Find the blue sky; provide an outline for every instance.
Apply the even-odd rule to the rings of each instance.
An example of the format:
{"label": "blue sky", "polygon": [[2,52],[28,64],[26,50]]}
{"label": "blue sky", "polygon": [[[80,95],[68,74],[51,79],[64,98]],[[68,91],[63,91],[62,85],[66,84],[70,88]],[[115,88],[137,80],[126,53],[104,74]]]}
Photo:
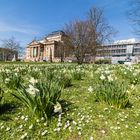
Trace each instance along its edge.
{"label": "blue sky", "polygon": [[84,19],[86,16],[87,11],[93,6],[97,6],[103,9],[104,9],[105,15],[110,25],[112,25],[118,32],[118,33],[114,39],[117,40],[133,38],[136,36],[132,33],[132,26],[126,15],[127,10],[131,7],[130,6],[129,0],[0,0],[0,39],[4,39],[9,38],[13,36],[19,41],[24,48],[32,39],[36,38],[39,39],[44,37],[47,34],[53,31],[59,30],[62,29],[65,24],[76,19]]}

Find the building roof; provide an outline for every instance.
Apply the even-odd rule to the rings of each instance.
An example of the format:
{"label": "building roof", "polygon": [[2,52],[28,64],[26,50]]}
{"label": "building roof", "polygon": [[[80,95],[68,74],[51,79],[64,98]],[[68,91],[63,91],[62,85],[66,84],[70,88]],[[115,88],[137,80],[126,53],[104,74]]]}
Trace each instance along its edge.
{"label": "building roof", "polygon": [[43,44],[39,41],[35,40],[34,40],[28,44],[28,46],[37,45]]}
{"label": "building roof", "polygon": [[133,37],[132,39],[122,40],[114,41],[113,43],[109,44],[104,44],[101,46],[116,46],[127,45],[131,45],[140,44],[140,41],[136,41]]}
{"label": "building roof", "polygon": [[59,31],[55,31],[50,34],[47,35],[47,37],[50,37],[60,35],[65,35],[65,32],[61,30],[57,30]]}
{"label": "building roof", "polygon": [[119,40],[114,42],[114,44],[129,44],[136,43],[136,42],[135,38],[130,38],[132,39],[123,40]]}

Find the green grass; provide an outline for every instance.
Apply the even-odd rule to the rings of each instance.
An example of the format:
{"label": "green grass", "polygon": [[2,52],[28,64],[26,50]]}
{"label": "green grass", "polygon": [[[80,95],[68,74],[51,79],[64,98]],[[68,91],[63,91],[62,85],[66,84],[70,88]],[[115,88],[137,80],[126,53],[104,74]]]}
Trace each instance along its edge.
{"label": "green grass", "polygon": [[[104,103],[99,102],[95,101],[94,93],[88,92],[88,89],[91,84],[91,82],[89,78],[84,77],[82,80],[72,80],[72,86],[68,87],[64,89],[61,98],[61,103],[63,107],[62,122],[61,120],[62,126],[59,132],[53,131],[57,128],[58,120],[58,114],[54,115],[52,119],[48,122],[44,122],[44,120],[37,120],[30,117],[27,112],[28,112],[22,104],[16,99],[8,93],[4,95],[4,103],[1,107],[0,114],[0,140],[19,140],[23,135],[27,133],[27,137],[24,139],[31,140],[88,140],[92,140],[92,136],[94,140],[139,140],[140,136],[140,104],[139,100],[140,98],[139,89],[139,85],[137,85],[137,89],[138,89],[135,93],[131,95],[130,101],[133,106],[123,109],[117,109]],[[67,129],[65,127],[67,123]],[[32,125],[34,126],[29,129]],[[43,131],[47,130],[46,133]]]}

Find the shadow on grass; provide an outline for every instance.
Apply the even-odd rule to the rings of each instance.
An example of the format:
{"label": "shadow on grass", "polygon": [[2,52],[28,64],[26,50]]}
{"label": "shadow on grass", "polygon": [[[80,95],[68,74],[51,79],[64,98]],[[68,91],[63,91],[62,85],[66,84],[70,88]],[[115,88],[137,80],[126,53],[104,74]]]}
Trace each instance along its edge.
{"label": "shadow on grass", "polygon": [[61,100],[60,103],[62,107],[63,111],[63,112],[67,112],[70,108],[70,106],[74,103],[72,103],[69,101],[65,100]]}
{"label": "shadow on grass", "polygon": [[9,113],[13,112],[13,109],[14,111],[17,107],[18,106],[14,104],[16,103],[10,102],[12,103],[5,103],[0,106],[0,115],[7,114],[11,114]]}
{"label": "shadow on grass", "polygon": [[[62,112],[63,112],[65,116],[66,114],[66,113],[72,110],[72,106],[71,106],[73,103],[69,101],[65,100],[61,100],[59,101],[60,103],[62,108]],[[57,113],[53,113],[53,116],[57,116],[59,114]]]}
{"label": "shadow on grass", "polygon": [[13,114],[17,111],[16,110],[19,106],[20,105],[16,103],[15,105],[15,102],[11,102],[9,103],[5,103],[0,106],[0,120],[1,120],[5,121],[12,120],[11,118],[11,114]]}
{"label": "shadow on grass", "polygon": [[133,104],[130,102],[128,102],[125,107],[126,108],[132,108]]}

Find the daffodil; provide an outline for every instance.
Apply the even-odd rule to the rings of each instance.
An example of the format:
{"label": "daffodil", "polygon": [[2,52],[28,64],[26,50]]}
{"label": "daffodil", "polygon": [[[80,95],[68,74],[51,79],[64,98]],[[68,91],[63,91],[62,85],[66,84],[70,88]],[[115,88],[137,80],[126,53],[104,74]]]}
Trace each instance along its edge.
{"label": "daffodil", "polygon": [[60,103],[58,101],[54,107],[54,113],[62,113],[62,108]]}

